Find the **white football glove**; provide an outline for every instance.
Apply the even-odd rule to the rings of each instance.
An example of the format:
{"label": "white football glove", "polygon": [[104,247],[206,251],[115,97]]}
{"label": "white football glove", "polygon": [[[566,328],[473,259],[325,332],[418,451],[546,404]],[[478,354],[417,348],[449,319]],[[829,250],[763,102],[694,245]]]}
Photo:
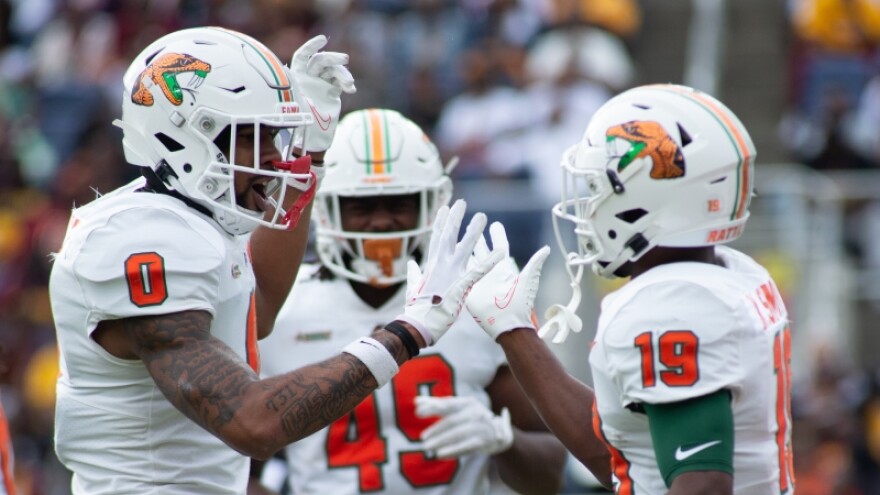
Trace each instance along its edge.
{"label": "white football glove", "polygon": [[325,35],[318,35],[303,44],[294,54],[291,60],[290,70],[293,79],[297,104],[305,111],[310,108],[316,122],[306,129],[303,146],[305,152],[322,152],[328,149],[333,139],[341,110],[341,93],[351,94],[356,91],[353,76],[345,66],[350,59],[346,53],[318,51],[328,43]]}
{"label": "white football glove", "polygon": [[505,407],[499,416],[494,415],[488,408],[473,397],[445,397],[417,396],[415,400],[417,415],[422,417],[431,416],[441,416],[440,420],[424,430],[421,436],[424,448],[435,453],[437,457],[446,458],[477,452],[491,455],[508,450],[513,443],[514,437],[509,411]]}
{"label": "white football glove", "polygon": [[452,325],[458,317],[468,290],[508,254],[497,247],[481,261],[468,268],[469,259],[477,242],[481,237],[487,221],[485,214],[477,213],[473,216],[460,242],[457,241],[466,206],[464,200],[457,200],[451,208],[444,206],[440,208],[435,218],[429,248],[423,262],[424,270],[412,259],[407,264],[406,304],[402,315],[398,315],[395,319],[405,321],[419,330],[427,345],[433,345]]}
{"label": "white football glove", "polygon": [[[478,282],[474,286],[467,299],[467,307],[474,319],[493,340],[503,333],[518,328],[537,328],[537,322],[534,315],[534,304],[539,285],[542,266],[550,252],[549,246],[544,246],[533,255],[521,273],[512,257],[507,257]],[[495,222],[489,227],[493,249],[508,252],[509,246],[504,227],[501,223]],[[479,264],[489,253],[485,240],[481,235],[474,252],[474,261]]]}

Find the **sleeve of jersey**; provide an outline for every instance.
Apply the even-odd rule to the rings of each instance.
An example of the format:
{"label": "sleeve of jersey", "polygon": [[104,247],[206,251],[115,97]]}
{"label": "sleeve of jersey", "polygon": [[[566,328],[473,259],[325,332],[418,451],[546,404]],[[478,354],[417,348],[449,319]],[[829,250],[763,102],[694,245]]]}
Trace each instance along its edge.
{"label": "sleeve of jersey", "polygon": [[90,306],[89,321],[94,324],[102,320],[171,313],[189,310],[204,310],[214,315],[220,297],[219,293],[221,270],[224,260],[222,239],[211,228],[192,225],[173,212],[159,209],[132,209],[114,215],[107,223],[92,233],[75,260],[75,271],[84,295]]}
{"label": "sleeve of jersey", "polygon": [[661,404],[680,401],[709,394],[738,382],[742,377],[740,342],[742,334],[738,326],[742,324],[733,305],[721,300],[705,287],[684,281],[670,281],[645,288],[622,306],[606,328],[602,338],[610,373],[621,393],[621,405],[625,407],[633,403]]}

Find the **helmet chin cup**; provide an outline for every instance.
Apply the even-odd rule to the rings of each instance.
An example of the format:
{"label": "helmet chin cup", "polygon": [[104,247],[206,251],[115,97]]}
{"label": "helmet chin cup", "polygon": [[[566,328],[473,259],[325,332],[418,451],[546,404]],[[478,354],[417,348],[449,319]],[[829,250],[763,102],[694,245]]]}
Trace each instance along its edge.
{"label": "helmet chin cup", "polygon": [[363,257],[367,260],[374,262],[379,266],[382,274],[387,277],[395,274],[394,267],[394,260],[402,255],[403,239],[364,239],[362,244],[363,248]]}
{"label": "helmet chin cup", "polygon": [[385,239],[363,239],[361,245],[362,255],[353,256],[351,260],[351,270],[365,278],[369,284],[378,287],[382,287],[401,282],[405,278],[406,270],[406,264],[410,254],[405,254],[406,241],[402,238],[389,238]]}

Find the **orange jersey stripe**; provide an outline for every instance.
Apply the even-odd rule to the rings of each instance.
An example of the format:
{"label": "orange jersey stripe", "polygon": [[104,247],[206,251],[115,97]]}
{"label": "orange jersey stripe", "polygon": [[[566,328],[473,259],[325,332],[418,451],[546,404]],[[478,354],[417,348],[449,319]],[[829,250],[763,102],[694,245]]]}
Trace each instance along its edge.
{"label": "orange jersey stripe", "polygon": [[261,366],[258,342],[257,317],[256,312],[255,292],[251,292],[249,307],[247,316],[246,333],[246,342],[247,362],[256,373],[259,374]]}
{"label": "orange jersey stripe", "polygon": [[612,472],[619,483],[615,493],[618,495],[634,495],[634,483],[629,473],[631,465],[625,458],[622,452],[612,446],[607,440],[601,428],[601,419],[598,412],[596,401],[594,400],[592,406],[593,429],[596,436],[606,447],[611,455],[611,464]]}
{"label": "orange jersey stripe", "polygon": [[2,472],[2,481],[8,495],[15,495],[16,492],[13,480],[13,457],[11,438],[8,426],[8,421],[1,404],[0,407],[0,472]]}
{"label": "orange jersey stripe", "polygon": [[[259,374],[261,368],[261,364],[258,343],[259,338],[258,333],[256,308],[255,291],[251,291],[250,299],[246,322],[246,331],[245,336],[246,354],[247,362],[254,371]],[[246,248],[246,256],[249,264],[252,261],[251,245],[249,241]]]}

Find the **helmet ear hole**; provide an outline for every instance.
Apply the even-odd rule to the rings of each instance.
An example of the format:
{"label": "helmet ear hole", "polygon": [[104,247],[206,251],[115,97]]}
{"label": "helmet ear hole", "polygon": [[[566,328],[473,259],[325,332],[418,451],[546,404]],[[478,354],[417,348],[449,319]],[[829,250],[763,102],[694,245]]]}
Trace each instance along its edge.
{"label": "helmet ear hole", "polygon": [[627,223],[632,224],[636,222],[644,216],[648,214],[648,212],[641,208],[636,208],[617,213],[615,216],[619,219]]}
{"label": "helmet ear hole", "polygon": [[611,240],[616,239],[617,235],[616,231],[614,230],[609,230],[607,235]]}
{"label": "helmet ear hole", "polygon": [[682,146],[682,148],[686,146],[692,142],[692,139],[689,133],[684,129],[679,122],[677,125],[680,135]]}
{"label": "helmet ear hole", "polygon": [[188,163],[187,163],[183,165],[183,168],[184,172],[189,173],[192,171],[192,165]]}
{"label": "helmet ear hole", "polygon": [[156,139],[161,142],[164,147],[170,152],[176,152],[184,149],[184,147],[181,143],[164,133],[160,132],[155,134]]}
{"label": "helmet ear hole", "polygon": [[231,161],[231,157],[227,156],[227,154],[230,150],[232,135],[232,131],[231,126],[227,125],[219,132],[217,136],[213,141],[214,145],[217,147],[227,160],[227,161]]}

